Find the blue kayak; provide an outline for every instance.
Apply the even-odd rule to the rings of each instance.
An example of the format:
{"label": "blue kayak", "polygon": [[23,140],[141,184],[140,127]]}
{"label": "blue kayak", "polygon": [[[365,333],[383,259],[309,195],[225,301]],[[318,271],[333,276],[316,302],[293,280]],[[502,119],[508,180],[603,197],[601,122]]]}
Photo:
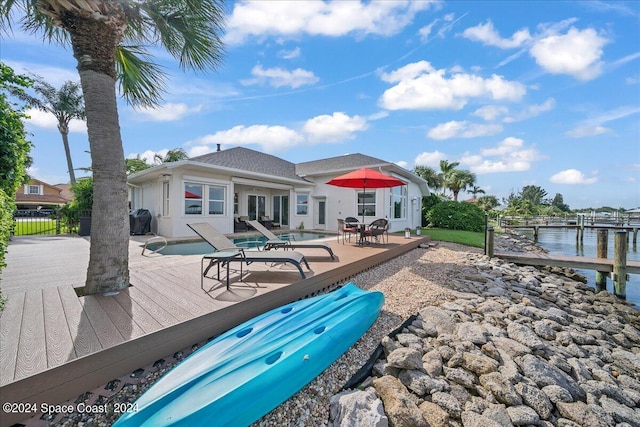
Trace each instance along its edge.
{"label": "blue kayak", "polygon": [[350,283],[335,291],[282,306],[254,318],[222,334],[192,354],[161,378],[136,401],[137,412],[125,413],[113,427],[154,426],[246,426],[256,421],[293,395],[318,375],[352,346],[370,327],[379,315],[384,299],[383,293],[362,291],[355,284]]}

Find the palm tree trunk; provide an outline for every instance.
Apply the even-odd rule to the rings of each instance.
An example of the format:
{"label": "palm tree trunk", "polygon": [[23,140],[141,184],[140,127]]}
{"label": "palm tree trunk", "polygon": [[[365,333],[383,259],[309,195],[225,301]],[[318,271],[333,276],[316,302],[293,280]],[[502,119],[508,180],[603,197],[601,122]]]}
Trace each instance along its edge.
{"label": "palm tree trunk", "polygon": [[68,139],[68,133],[66,132],[61,132],[64,147],[68,166],[68,170],[70,178],[70,183],[74,185],[76,181],[73,167]]}
{"label": "palm tree trunk", "polygon": [[128,256],[129,234],[128,198],[124,154],[119,127],[115,88],[115,78],[89,70],[80,72],[85,102],[85,108],[92,163],[94,194],[92,212],[90,256],[85,289],[86,294],[101,293],[126,288],[129,284]]}
{"label": "palm tree trunk", "polygon": [[[128,254],[129,234],[128,199],[125,160],[118,118],[115,87],[116,83],[115,50],[121,40],[125,25],[118,25],[118,19],[106,22],[69,14],[63,16],[63,23],[70,33],[74,56],[77,61],[84,99],[93,175],[93,197],[90,254],[85,290],[86,294],[104,293],[126,288],[129,284]],[[118,2],[104,2],[105,6],[114,7],[114,17],[121,6]]]}

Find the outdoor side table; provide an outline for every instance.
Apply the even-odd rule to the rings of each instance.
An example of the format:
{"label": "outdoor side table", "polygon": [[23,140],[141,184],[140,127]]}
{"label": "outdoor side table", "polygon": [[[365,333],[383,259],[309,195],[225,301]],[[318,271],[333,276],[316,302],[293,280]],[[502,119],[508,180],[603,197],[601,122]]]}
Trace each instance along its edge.
{"label": "outdoor side table", "polygon": [[[217,264],[217,280],[220,280],[220,263],[226,262],[227,275],[226,280],[226,287],[229,291],[229,283],[230,261],[241,256],[241,250],[229,250],[227,251],[222,251],[204,255],[201,261],[201,289],[204,289],[203,280],[210,268],[215,264]],[[204,270],[204,259],[209,260],[209,264]],[[240,263],[240,273],[242,278],[242,263]]]}

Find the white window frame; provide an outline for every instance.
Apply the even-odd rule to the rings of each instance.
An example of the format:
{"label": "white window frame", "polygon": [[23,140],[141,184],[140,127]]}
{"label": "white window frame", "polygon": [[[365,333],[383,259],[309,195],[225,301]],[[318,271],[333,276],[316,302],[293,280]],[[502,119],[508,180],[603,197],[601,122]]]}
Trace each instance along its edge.
{"label": "white window frame", "polygon": [[165,181],[163,182],[162,183],[162,216],[165,217],[169,217],[170,215],[170,190],[171,186],[169,181]]}
{"label": "white window frame", "polygon": [[[367,190],[363,191],[357,191],[356,202],[356,207],[357,217],[361,218],[364,217],[376,217],[377,191],[375,190]],[[373,202],[369,202],[365,199],[367,195],[373,195]],[[372,209],[372,213],[367,213],[367,208]],[[362,214],[364,210],[364,215]]]}
{"label": "white window frame", "polygon": [[41,185],[27,184],[26,194],[42,195],[42,190],[41,192],[42,187]]}
{"label": "white window frame", "polygon": [[[302,193],[303,192],[297,192],[295,193],[296,207],[296,211],[295,211],[297,216],[308,216],[310,211],[309,206],[310,194],[306,192]],[[302,207],[306,208],[304,213],[300,213],[300,208],[303,208]],[[302,196],[305,200],[301,202],[299,201]]]}
{"label": "white window frame", "polygon": [[[408,190],[406,185],[390,188],[390,196],[389,213],[388,217],[393,220],[407,219],[408,209]],[[395,217],[395,203],[399,201],[401,204],[401,210],[400,217]],[[399,190],[401,194],[395,194]]]}
{"label": "white window frame", "polygon": [[[207,183],[189,179],[184,181],[182,187],[182,215],[191,217],[195,216],[212,217],[220,217],[225,216],[227,211],[228,185],[226,184],[207,182]],[[185,195],[188,186],[200,186],[202,189],[202,197],[198,199],[187,199]],[[199,213],[189,213],[186,211],[187,201],[190,200],[201,203],[201,208]],[[210,194],[209,192],[211,187],[218,187],[222,189],[223,200],[214,200],[210,199]],[[210,214],[209,212],[210,202],[221,202],[223,203],[221,214]]]}

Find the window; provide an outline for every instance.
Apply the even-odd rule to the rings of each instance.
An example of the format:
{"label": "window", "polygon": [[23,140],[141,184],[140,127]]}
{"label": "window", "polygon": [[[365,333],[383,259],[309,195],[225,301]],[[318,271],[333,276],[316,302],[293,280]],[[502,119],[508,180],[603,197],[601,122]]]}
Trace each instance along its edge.
{"label": "window", "polygon": [[[225,215],[226,193],[226,187],[221,185],[215,185],[201,184],[186,182],[184,185],[184,215],[203,215],[203,213],[209,215]],[[167,185],[167,199],[166,203],[168,204],[168,182]]]}
{"label": "window", "polygon": [[394,187],[390,189],[390,212],[389,217],[393,219],[405,219],[407,216],[407,186],[400,186],[398,187]]}
{"label": "window", "polygon": [[375,190],[370,192],[358,192],[357,199],[357,215],[362,217],[363,216],[376,216],[376,194]]}
{"label": "window", "polygon": [[235,214],[239,214],[239,195],[238,193],[234,193],[234,197],[233,212]]}
{"label": "window", "polygon": [[309,195],[307,194],[296,194],[296,214],[299,215],[308,215],[308,207]]}
{"label": "window", "polygon": [[190,215],[202,215],[203,189],[204,185],[198,184],[186,183],[184,195],[185,199],[185,214]]}
{"label": "window", "polygon": [[209,205],[208,213],[211,215],[224,215],[225,188],[221,186],[212,186],[208,186],[209,190],[208,195],[208,207]]}
{"label": "window", "polygon": [[38,185],[29,185],[28,188],[28,194],[34,194],[39,195],[40,193],[40,186]]}
{"label": "window", "polygon": [[166,217],[170,216],[169,209],[169,197],[170,191],[169,193],[170,187],[169,182],[163,182],[162,195],[162,199],[163,203],[162,208],[162,216]]}

